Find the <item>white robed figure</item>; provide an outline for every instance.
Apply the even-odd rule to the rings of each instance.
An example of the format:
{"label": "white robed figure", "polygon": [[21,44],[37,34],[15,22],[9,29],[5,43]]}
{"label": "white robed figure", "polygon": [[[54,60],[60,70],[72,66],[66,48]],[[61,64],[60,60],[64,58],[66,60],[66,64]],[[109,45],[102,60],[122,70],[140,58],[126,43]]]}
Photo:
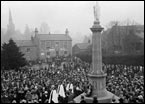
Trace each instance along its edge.
{"label": "white robed figure", "polygon": [[70,91],[69,90],[70,83],[68,83],[66,87],[66,91]]}
{"label": "white robed figure", "polygon": [[70,88],[73,94],[74,92],[73,84],[72,83],[68,83],[66,87],[67,92],[68,90],[69,92]]}
{"label": "white robed figure", "polygon": [[58,95],[62,96],[64,99],[66,97],[64,87],[62,83],[60,86],[59,84],[57,91]]}
{"label": "white robed figure", "polygon": [[49,101],[49,103],[51,103],[51,99],[54,103],[58,103],[58,92],[57,94],[56,90],[52,90],[50,94]]}

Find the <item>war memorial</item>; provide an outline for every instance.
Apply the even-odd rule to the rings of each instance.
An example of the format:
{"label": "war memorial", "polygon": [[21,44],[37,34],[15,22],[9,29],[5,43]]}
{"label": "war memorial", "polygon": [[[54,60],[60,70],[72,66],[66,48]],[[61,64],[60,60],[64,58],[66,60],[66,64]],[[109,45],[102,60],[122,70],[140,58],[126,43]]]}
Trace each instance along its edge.
{"label": "war memorial", "polygon": [[[110,92],[106,90],[106,78],[107,74],[103,72],[102,67],[102,59],[101,42],[101,33],[103,29],[103,28],[100,24],[99,18],[100,16],[100,8],[98,2],[96,2],[96,5],[94,7],[94,19],[95,17],[94,23],[92,27],[89,29],[91,30],[93,35],[92,36],[92,66],[91,73],[88,74],[90,84],[91,83],[93,87],[93,89],[92,96],[90,97],[85,97],[86,102],[89,103],[91,103],[93,101],[93,97],[96,96],[98,99],[99,103],[111,103],[112,98],[115,97],[116,99],[120,99],[119,98]],[[78,97],[77,97],[73,100],[77,103],[81,102],[80,101],[81,96],[83,95],[85,96],[85,93],[84,93]]]}
{"label": "war memorial", "polygon": [[[64,25],[67,19],[71,19],[72,22],[74,22],[74,26],[80,31],[86,33],[85,30],[90,31],[90,36],[87,40],[77,44],[75,48],[72,48],[72,40],[75,41],[80,38],[77,33],[76,39],[73,39],[69,36],[72,36],[71,30],[70,28],[70,33],[67,28],[64,35],[59,33],[60,32],[54,34],[44,30],[48,30],[47,24],[43,24],[40,29],[35,28],[35,31],[29,32],[24,32],[24,36],[20,36],[22,40],[15,40],[14,36],[17,35],[10,10],[9,11],[9,22],[7,30],[5,37],[9,36],[11,37],[8,43],[1,44],[1,103],[95,103],[144,103],[144,63],[144,59],[142,53],[144,49],[144,30],[142,27],[129,29],[128,27],[120,25],[106,29],[105,24],[103,27],[103,23],[106,19],[100,18],[100,7],[97,1],[91,5],[87,10],[91,11],[88,13],[81,8],[84,13],[89,15],[90,17],[84,16],[80,13],[83,16],[78,15],[77,22],[74,17],[70,18],[67,17],[63,23],[59,27]],[[80,19],[84,19],[85,22],[89,22],[88,20],[91,16],[90,13],[94,14],[94,20],[92,21],[93,25],[89,24],[87,28],[82,30],[79,28],[84,24],[80,22],[79,17],[81,17]],[[44,11],[44,9],[40,9],[41,7],[45,7],[47,12],[47,10],[51,10],[48,5],[57,10],[50,2],[45,3],[40,1],[38,5],[35,5],[38,9]],[[123,42],[122,46],[126,46],[127,50],[122,51],[117,47],[113,47],[115,46],[115,42],[117,42],[116,45]],[[139,61],[135,58],[126,57],[132,53],[138,55],[142,55],[137,58],[143,61]],[[60,15],[58,20],[61,20],[60,17],[64,18],[64,14],[69,15],[69,13],[74,14],[68,9],[62,9],[67,11],[62,15]],[[106,12],[102,10],[103,15],[107,14],[107,16],[103,16],[109,18],[107,13],[112,14],[110,12],[104,13]],[[89,3],[80,4],[79,10],[82,4],[86,8]],[[53,18],[57,13],[52,10],[48,13],[54,13]],[[29,40],[23,37],[26,35],[29,36],[30,34]],[[107,59],[104,58],[105,55],[104,52],[108,53]],[[106,42],[106,51],[104,51],[104,42]],[[113,10],[107,9],[112,12],[114,17],[116,18],[115,13],[111,11]],[[122,60],[120,57],[124,57],[128,60]],[[123,26],[122,31],[115,31],[121,28],[121,30]],[[34,12],[40,15],[34,8]],[[121,12],[124,7],[125,6],[121,6]],[[134,7],[130,9],[134,12]],[[112,58],[112,54],[116,58],[114,59]],[[58,5],[64,6],[63,3]],[[78,22],[81,26],[76,25]],[[119,41],[123,38],[126,40]],[[75,6],[79,4],[77,1]],[[89,10],[91,6],[93,10]],[[29,17],[33,17],[34,13]],[[108,38],[104,40],[104,36]],[[9,2],[4,2],[5,5]],[[123,37],[125,34],[128,37]],[[31,4],[38,4],[34,2]],[[121,5],[118,3],[117,7]],[[116,32],[109,32],[113,30]],[[70,9],[74,11],[72,7]],[[18,17],[20,14],[18,11]],[[44,5],[39,5],[42,3]],[[124,30],[126,32],[121,32]],[[119,14],[121,13],[117,11]],[[117,33],[119,37],[117,37]],[[116,36],[116,38],[112,37]],[[132,45],[132,47],[128,47]],[[43,16],[46,17],[47,15]]]}

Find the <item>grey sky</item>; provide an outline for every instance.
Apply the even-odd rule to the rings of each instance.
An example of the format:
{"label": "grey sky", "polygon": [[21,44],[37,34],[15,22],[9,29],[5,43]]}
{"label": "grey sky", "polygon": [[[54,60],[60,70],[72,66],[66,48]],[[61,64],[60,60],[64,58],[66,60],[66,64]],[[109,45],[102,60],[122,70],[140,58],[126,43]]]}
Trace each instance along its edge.
{"label": "grey sky", "polygon": [[[69,31],[71,36],[75,42],[81,42],[84,35],[88,35],[92,33],[91,32],[89,28],[92,26],[94,18],[93,11],[93,6],[95,5],[95,1],[34,1],[14,1],[3,1],[1,4],[1,27],[6,28],[8,21],[9,7],[11,10],[14,24],[15,24],[16,29],[20,29],[22,33],[23,32],[25,28],[26,23],[29,27],[34,29],[35,27],[39,28],[42,22],[46,22],[50,28],[51,33],[64,33],[67,27]],[[122,21],[128,19],[134,20],[141,24],[144,24],[144,1],[99,1],[99,4],[101,8],[101,14],[100,21],[103,26],[106,26],[109,22],[113,20],[117,20]]]}

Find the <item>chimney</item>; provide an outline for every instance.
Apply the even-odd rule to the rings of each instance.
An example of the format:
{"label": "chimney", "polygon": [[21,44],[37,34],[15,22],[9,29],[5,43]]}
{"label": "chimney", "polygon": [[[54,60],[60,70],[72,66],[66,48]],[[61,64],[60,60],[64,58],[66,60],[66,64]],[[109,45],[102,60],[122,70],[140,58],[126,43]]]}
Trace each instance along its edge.
{"label": "chimney", "polygon": [[69,33],[68,29],[66,28],[65,34],[68,35]]}
{"label": "chimney", "polygon": [[33,41],[33,36],[31,36],[31,40]]}
{"label": "chimney", "polygon": [[35,36],[39,35],[38,34],[38,30],[39,29],[35,28]]}

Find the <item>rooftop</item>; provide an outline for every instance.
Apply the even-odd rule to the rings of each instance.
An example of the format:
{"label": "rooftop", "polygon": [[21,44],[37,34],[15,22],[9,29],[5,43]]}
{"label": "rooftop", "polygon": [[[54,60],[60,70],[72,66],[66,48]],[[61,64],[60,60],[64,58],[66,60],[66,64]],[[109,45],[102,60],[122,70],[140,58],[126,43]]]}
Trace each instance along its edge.
{"label": "rooftop", "polygon": [[34,46],[34,45],[31,40],[15,40],[16,44],[19,46]]}
{"label": "rooftop", "polygon": [[70,40],[71,41],[72,40],[70,36],[65,34],[38,34],[38,35],[41,41],[42,40]]}
{"label": "rooftop", "polygon": [[81,49],[87,49],[88,47],[89,45],[90,47],[90,43],[77,43],[76,46]]}

